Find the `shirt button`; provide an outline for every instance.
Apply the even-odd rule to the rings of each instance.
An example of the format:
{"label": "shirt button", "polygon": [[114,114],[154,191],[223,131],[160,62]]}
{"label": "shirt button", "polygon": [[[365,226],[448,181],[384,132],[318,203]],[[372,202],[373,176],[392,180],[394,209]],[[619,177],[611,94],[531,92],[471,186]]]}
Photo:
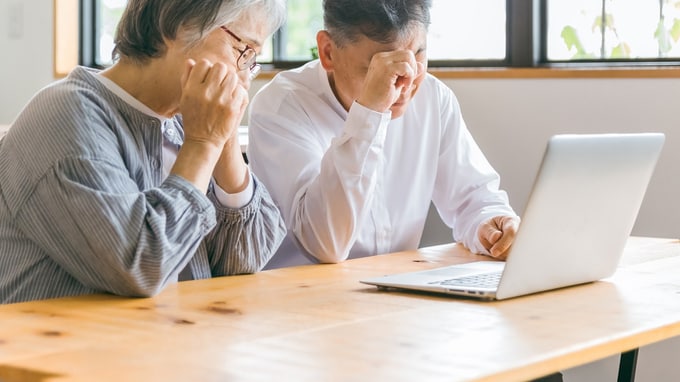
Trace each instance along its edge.
{"label": "shirt button", "polygon": [[159,160],[157,159],[152,159],[151,163],[154,169],[159,170],[161,165]]}

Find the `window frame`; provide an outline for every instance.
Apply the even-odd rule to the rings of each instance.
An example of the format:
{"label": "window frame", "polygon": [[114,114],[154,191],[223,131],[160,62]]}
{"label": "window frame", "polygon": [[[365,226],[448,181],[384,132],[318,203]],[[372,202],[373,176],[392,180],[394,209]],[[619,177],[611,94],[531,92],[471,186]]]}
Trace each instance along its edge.
{"label": "window frame", "polygon": [[78,59],[80,64],[84,66],[102,69],[104,67],[96,62],[96,48],[97,24],[98,20],[97,13],[97,4],[99,0],[79,0],[79,11],[80,24],[79,35],[79,44],[80,46]]}
{"label": "window frame", "polygon": [[[538,8],[539,13],[538,18],[540,22],[538,26],[538,34],[540,38],[538,51],[539,55],[537,66],[553,68],[628,68],[632,67],[642,69],[656,67],[672,67],[680,65],[680,58],[631,59],[580,59],[558,60],[549,60],[547,57],[548,48],[547,43],[548,23],[547,25],[548,13],[548,0],[530,0],[534,2],[539,1]],[[508,0],[509,2],[520,1],[522,0]],[[597,0],[601,2],[607,0]]]}
{"label": "window frame", "polygon": [[[506,58],[501,60],[429,60],[429,68],[452,70],[484,68],[500,69],[553,68],[584,69],[593,68],[597,69],[608,68],[638,68],[643,69],[680,66],[680,58],[629,59],[557,60],[547,60],[547,0],[506,0]],[[80,65],[98,68],[105,67],[95,62],[97,47],[96,34],[98,18],[98,0],[79,0],[79,7],[79,42],[80,46],[78,61]],[[308,61],[291,61],[278,59],[283,53],[283,41],[285,41],[285,30],[277,30],[273,36],[272,63],[263,63],[263,69],[273,71],[300,66]]]}

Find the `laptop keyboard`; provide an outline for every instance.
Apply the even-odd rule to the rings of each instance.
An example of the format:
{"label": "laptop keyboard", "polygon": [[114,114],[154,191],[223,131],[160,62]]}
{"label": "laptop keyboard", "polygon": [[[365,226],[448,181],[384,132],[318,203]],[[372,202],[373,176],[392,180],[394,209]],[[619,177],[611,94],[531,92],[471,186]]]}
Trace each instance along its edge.
{"label": "laptop keyboard", "polygon": [[502,272],[496,272],[492,273],[486,273],[460,277],[455,278],[442,281],[433,282],[432,284],[447,285],[453,285],[469,287],[491,288],[495,288],[499,283]]}

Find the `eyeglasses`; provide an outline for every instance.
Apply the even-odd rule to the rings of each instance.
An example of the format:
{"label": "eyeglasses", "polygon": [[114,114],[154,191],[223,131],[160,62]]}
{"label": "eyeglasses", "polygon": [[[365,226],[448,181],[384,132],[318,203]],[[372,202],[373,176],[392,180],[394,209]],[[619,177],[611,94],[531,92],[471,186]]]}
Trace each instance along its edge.
{"label": "eyeglasses", "polygon": [[[237,68],[240,70],[249,70],[249,79],[252,80],[259,74],[261,70],[261,66],[256,62],[256,51],[250,46],[246,42],[245,48],[241,50],[235,47],[234,47],[240,54],[237,60]],[[232,32],[225,26],[221,26],[221,29],[234,38],[238,43],[245,43],[242,39]]]}

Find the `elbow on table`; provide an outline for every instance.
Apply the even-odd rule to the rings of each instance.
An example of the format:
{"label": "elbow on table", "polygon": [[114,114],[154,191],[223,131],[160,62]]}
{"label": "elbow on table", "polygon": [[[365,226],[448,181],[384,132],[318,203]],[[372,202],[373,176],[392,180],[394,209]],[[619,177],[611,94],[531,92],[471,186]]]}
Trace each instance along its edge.
{"label": "elbow on table", "polygon": [[315,252],[313,255],[318,261],[319,263],[330,264],[335,264],[343,262],[348,258],[349,253],[349,249],[344,250],[338,249],[333,250],[323,250]]}
{"label": "elbow on table", "polygon": [[149,298],[153,297],[157,295],[164,289],[165,285],[158,285],[156,286],[147,286],[143,287],[139,286],[129,288],[121,293],[115,293],[125,297],[145,298]]}
{"label": "elbow on table", "polygon": [[122,281],[115,286],[108,288],[109,292],[121,296],[129,297],[148,298],[153,297],[157,295],[168,285],[168,278],[150,277],[138,277],[136,278],[130,278]]}
{"label": "elbow on table", "polygon": [[154,297],[159,294],[163,290],[165,286],[164,285],[156,288],[139,288],[129,291],[129,293],[121,295],[125,297],[138,298],[150,298]]}
{"label": "elbow on table", "polygon": [[299,225],[292,231],[295,236],[296,241],[304,251],[308,257],[313,257],[320,263],[333,264],[340,263],[348,259],[350,251],[354,243],[354,239],[339,237],[332,237],[320,238],[314,235],[314,239],[306,239],[301,225]]}
{"label": "elbow on table", "polygon": [[258,272],[262,270],[266,264],[266,262],[257,262],[259,263],[245,264],[242,265],[232,273],[229,275],[238,275],[253,274]]}

